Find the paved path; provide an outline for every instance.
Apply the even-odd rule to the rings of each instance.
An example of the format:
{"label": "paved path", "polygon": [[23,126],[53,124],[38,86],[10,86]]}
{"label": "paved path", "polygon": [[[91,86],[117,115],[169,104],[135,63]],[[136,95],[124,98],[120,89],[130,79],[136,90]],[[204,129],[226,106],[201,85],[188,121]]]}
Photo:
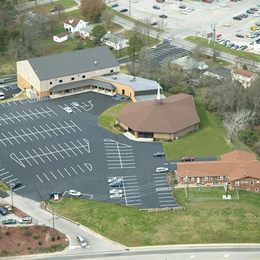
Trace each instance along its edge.
{"label": "paved path", "polygon": [[[122,245],[108,239],[81,225],[76,224],[55,215],[54,220],[54,225],[57,230],[66,234],[70,241],[70,246],[62,253],[68,254],[89,253],[93,253],[112,252],[110,251],[117,252],[124,251],[126,247]],[[41,225],[45,225],[53,228],[53,215],[49,212],[41,208],[39,203],[27,198],[22,197],[14,193],[14,205],[18,208],[24,212],[29,215]],[[87,238],[89,242],[90,247],[84,249],[80,247],[76,238],[77,234]],[[10,196],[3,199],[0,198],[0,201],[11,204],[11,198]]]}

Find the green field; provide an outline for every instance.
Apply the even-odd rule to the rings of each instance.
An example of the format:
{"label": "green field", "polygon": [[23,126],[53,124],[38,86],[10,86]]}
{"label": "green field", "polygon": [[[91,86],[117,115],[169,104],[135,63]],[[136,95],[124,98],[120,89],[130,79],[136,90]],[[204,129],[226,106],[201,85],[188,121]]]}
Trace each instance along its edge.
{"label": "green field", "polygon": [[260,55],[254,54],[255,53],[250,53],[245,51],[241,51],[229,48],[215,42],[215,46],[214,47],[214,42],[211,41],[210,44],[209,44],[207,39],[200,37],[192,36],[190,36],[185,38],[185,40],[186,40],[199,45],[205,46],[212,49],[214,48],[219,51],[227,53],[238,57],[254,61],[260,62]]}
{"label": "green field", "polygon": [[[191,203],[187,205],[187,209],[183,211],[172,211],[156,213],[149,213],[146,211],[141,211],[135,208],[121,206],[103,202],[79,199],[64,199],[60,202],[50,202],[50,207],[54,208],[56,213],[63,215],[80,223],[111,239],[119,242],[128,246],[139,246],[152,245],[175,244],[218,243],[260,243],[260,194],[256,194],[247,192],[239,192],[240,200],[232,193],[234,200],[228,201],[220,200],[225,190],[222,188],[192,188],[190,192]],[[183,189],[175,189],[175,195],[181,202],[185,202],[185,193]]]}
{"label": "green field", "polygon": [[127,102],[123,102],[108,109],[102,113],[99,117],[98,121],[99,125],[115,134],[120,134],[121,132],[116,128],[114,126],[116,122],[116,116],[119,111],[127,104]]}
{"label": "green field", "polygon": [[198,131],[191,133],[184,137],[172,142],[164,143],[164,150],[166,154],[167,159],[177,159],[183,156],[218,156],[222,154],[231,150],[225,139],[225,132],[221,120],[215,115],[206,110],[205,106],[200,103],[201,102],[196,102],[196,106],[197,110],[200,120],[200,126]]}

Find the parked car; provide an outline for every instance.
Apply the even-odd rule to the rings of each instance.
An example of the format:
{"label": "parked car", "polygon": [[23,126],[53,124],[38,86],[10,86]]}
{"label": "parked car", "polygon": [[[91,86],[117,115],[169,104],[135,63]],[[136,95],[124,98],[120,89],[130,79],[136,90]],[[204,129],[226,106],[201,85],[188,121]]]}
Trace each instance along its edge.
{"label": "parked car", "polygon": [[195,160],[195,158],[191,156],[185,156],[181,158],[181,162],[190,162]]}
{"label": "parked car", "polygon": [[123,187],[123,182],[119,180],[109,183],[109,187]]}
{"label": "parked car", "polygon": [[53,192],[49,193],[50,198],[53,199],[55,198],[55,196],[61,197],[62,195],[62,193],[58,192]]}
{"label": "parked car", "polygon": [[123,179],[122,177],[110,177],[112,178],[108,178],[108,183],[114,182],[117,181],[121,181],[122,183]]}
{"label": "parked car", "polygon": [[161,3],[165,2],[165,0],[156,0],[156,2]]}
{"label": "parked car", "polygon": [[79,107],[81,105],[79,103],[74,101],[74,102],[71,103],[71,105],[75,107]]}
{"label": "parked car", "polygon": [[14,190],[15,189],[19,188],[23,186],[23,183],[21,182],[13,182],[11,183],[10,184],[10,188]]}
{"label": "parked car", "polygon": [[6,205],[2,208],[6,208],[4,209],[8,210],[8,213],[12,213],[13,211],[12,206],[8,205]]}
{"label": "parked car", "polygon": [[31,224],[32,222],[32,217],[28,216],[26,217],[24,217],[21,219],[19,221],[20,224]]}
{"label": "parked car", "polygon": [[125,196],[123,194],[119,193],[115,193],[110,195],[110,199],[122,198]]}
{"label": "parked car", "polygon": [[109,192],[109,194],[116,194],[117,193],[122,194],[123,192],[123,190],[121,189],[111,189]]}
{"label": "parked car", "polygon": [[64,106],[64,110],[68,113],[72,113],[73,111],[70,107],[66,106],[65,108]]}
{"label": "parked car", "polygon": [[125,9],[122,9],[119,11],[123,13],[128,11],[128,9],[124,8]]}
{"label": "parked car", "polygon": [[158,22],[154,21],[155,22],[151,22],[150,25],[153,26],[158,25]]}
{"label": "parked car", "polygon": [[10,212],[4,207],[0,207],[0,214],[4,216],[8,214]]}
{"label": "parked car", "polygon": [[240,38],[244,38],[244,35],[240,34],[236,34],[236,37]]}
{"label": "parked car", "polygon": [[85,239],[81,236],[77,236],[77,239],[81,247],[83,248],[87,247],[88,244],[86,239]]}
{"label": "parked car", "polygon": [[159,15],[160,18],[166,19],[168,16],[164,14]]}
{"label": "parked car", "polygon": [[244,18],[247,18],[248,16],[248,15],[244,13],[245,14],[240,15]]}
{"label": "parked car", "polygon": [[69,190],[69,195],[73,197],[80,197],[82,195],[81,192],[74,190]]}
{"label": "parked car", "polygon": [[155,5],[151,6],[153,7],[153,9],[159,10],[161,8],[159,6]]}
{"label": "parked car", "polygon": [[186,9],[186,6],[185,5],[181,5],[180,4],[179,9]]}
{"label": "parked car", "polygon": [[155,171],[157,173],[165,173],[169,171],[170,170],[166,167],[157,167]]}
{"label": "parked car", "polygon": [[17,223],[16,219],[5,219],[7,220],[3,220],[2,223],[3,225],[16,224]]}
{"label": "parked car", "polygon": [[163,152],[157,152],[152,155],[155,157],[165,157],[165,153]]}
{"label": "parked car", "polygon": [[115,4],[111,5],[111,8],[115,8],[119,6],[118,4]]}

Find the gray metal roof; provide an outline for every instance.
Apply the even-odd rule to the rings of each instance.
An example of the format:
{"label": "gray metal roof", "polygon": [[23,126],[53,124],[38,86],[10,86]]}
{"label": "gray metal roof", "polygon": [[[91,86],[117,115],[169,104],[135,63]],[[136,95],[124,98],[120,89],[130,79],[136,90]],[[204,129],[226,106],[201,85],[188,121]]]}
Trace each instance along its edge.
{"label": "gray metal roof", "polygon": [[40,57],[34,58],[28,60],[37,75],[40,80],[44,80],[56,78],[64,76],[72,75],[93,71],[99,70],[112,67],[119,66],[119,64],[112,54],[107,46],[102,46],[100,47],[90,48],[81,50],[68,52],[60,54]]}
{"label": "gray metal roof", "polygon": [[143,78],[139,77],[135,77],[134,81],[132,75],[117,73],[119,74],[114,75],[102,76],[97,77],[98,79],[107,81],[114,82],[129,86],[136,92],[140,91],[153,90],[157,90],[158,86],[158,84],[156,81]]}
{"label": "gray metal roof", "polygon": [[[154,94],[150,95],[145,95],[135,96],[135,98],[137,101],[138,102],[152,100],[156,100],[157,98],[157,94]],[[160,95],[161,99],[163,99],[166,97],[162,94]]]}
{"label": "gray metal roof", "polygon": [[59,91],[73,89],[86,86],[95,86],[106,89],[113,90],[116,88],[111,84],[107,82],[97,80],[93,79],[86,79],[88,80],[76,81],[78,82],[73,82],[57,85],[51,88],[50,91],[54,92],[58,92]]}

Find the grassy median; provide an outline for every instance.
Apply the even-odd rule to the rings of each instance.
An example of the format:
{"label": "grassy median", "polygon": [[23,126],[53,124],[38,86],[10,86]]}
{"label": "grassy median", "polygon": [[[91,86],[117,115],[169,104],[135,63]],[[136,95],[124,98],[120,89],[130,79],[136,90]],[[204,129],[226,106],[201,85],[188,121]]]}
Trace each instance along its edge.
{"label": "grassy median", "polygon": [[80,223],[111,239],[119,242],[128,246],[160,245],[167,244],[220,243],[260,243],[260,194],[256,194],[247,192],[239,192],[240,199],[238,200],[236,193],[231,193],[233,200],[229,201],[223,201],[221,196],[225,193],[223,188],[190,188],[190,203],[186,204],[185,194],[184,189],[175,189],[175,197],[188,208],[183,211],[172,211],[156,213],[150,213],[133,208],[106,203],[80,199],[64,199],[60,202],[50,203],[50,207],[54,209],[56,213],[63,215]]}

